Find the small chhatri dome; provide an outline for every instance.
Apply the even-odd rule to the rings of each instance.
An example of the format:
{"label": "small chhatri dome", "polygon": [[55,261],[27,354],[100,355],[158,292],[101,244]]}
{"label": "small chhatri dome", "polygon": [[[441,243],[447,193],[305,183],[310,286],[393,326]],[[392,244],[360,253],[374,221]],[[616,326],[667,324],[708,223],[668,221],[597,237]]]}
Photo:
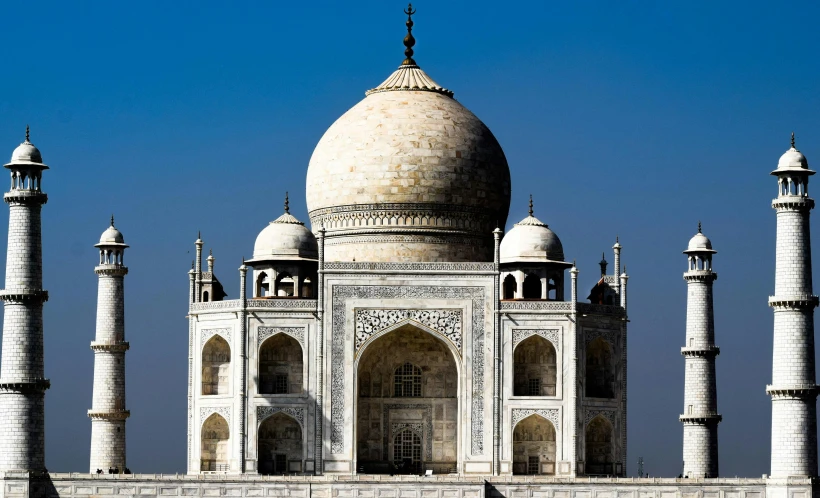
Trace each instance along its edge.
{"label": "small chhatri dome", "polygon": [[30,165],[37,166],[44,169],[48,169],[46,165],[42,163],[42,156],[40,151],[30,141],[30,129],[28,125],[26,127],[26,132],[25,141],[15,148],[12,154],[10,162],[4,166],[7,168],[14,166],[23,166]]}
{"label": "small chhatri dome", "polygon": [[110,222],[110,225],[101,235],[99,243],[95,245],[95,247],[104,246],[125,246],[123,234],[114,226],[114,217],[112,214]]}
{"label": "small chhatri dome", "polygon": [[257,237],[254,247],[253,258],[248,262],[256,262],[272,260],[318,260],[318,244],[314,234],[307,229],[302,222],[289,213],[288,201],[286,197],[285,213],[275,220],[262,230]]}
{"label": "small chhatri dome", "polygon": [[699,221],[698,226],[698,233],[690,239],[687,250],[683,253],[716,253],[717,251],[713,250],[711,241],[702,232],[701,224]]}
{"label": "small chhatri dome", "polygon": [[797,170],[808,170],[808,162],[806,158],[795,146],[795,141],[794,132],[791,133],[791,147],[779,158],[777,169],[774,173],[782,171]]}
{"label": "small chhatri dome", "polygon": [[511,229],[503,238],[500,245],[500,263],[521,262],[563,262],[564,258],[563,248],[559,238],[548,226],[533,216],[532,204],[530,200],[530,214]]}

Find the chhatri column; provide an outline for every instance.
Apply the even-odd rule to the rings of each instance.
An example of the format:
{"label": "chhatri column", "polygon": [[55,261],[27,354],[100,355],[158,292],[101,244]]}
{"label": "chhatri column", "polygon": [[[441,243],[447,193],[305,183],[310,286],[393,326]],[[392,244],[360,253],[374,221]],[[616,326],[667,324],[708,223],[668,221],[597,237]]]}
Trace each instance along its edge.
{"label": "chhatri column", "polygon": [[18,470],[31,471],[44,471],[44,394],[51,384],[44,378],[42,305],[48,298],[47,291],[42,289],[41,207],[47,202],[47,196],[41,189],[42,172],[48,168],[42,161],[41,153],[29,140],[29,130],[27,126],[25,141],[13,151],[11,162],[3,166],[11,172],[11,189],[3,196],[10,209],[5,288],[0,293],[0,297],[4,302],[4,318],[0,367],[0,471]]}
{"label": "chhatri column", "polygon": [[703,235],[699,223],[698,232],[690,241],[685,253],[688,257],[688,270],[683,274],[688,288],[687,297],[686,344],[681,350],[685,360],[684,413],[679,417],[683,425],[683,473],[686,478],[718,478],[718,442],[717,427],[722,418],[717,412],[715,357],[720,353],[714,342],[713,284],[718,275],[712,270],[712,257],[715,252],[709,239]]}
{"label": "chhatri column", "polygon": [[100,251],[99,265],[94,268],[98,278],[98,296],[95,339],[90,345],[95,354],[92,409],[87,412],[92,421],[90,461],[90,473],[100,470],[107,473],[111,468],[124,473],[126,466],[126,438],[125,423],[130,414],[125,405],[125,352],[130,348],[124,337],[124,277],[129,271],[124,265],[124,250],[128,247],[121,232],[114,227],[114,220],[112,215],[110,227],[103,232],[99,243],[95,245]]}
{"label": "chhatri column", "polygon": [[793,133],[791,147],[780,159],[777,168],[772,174],[778,177],[778,196],[772,203],[777,221],[775,294],[768,299],[774,313],[772,385],[767,386],[767,392],[772,398],[771,477],[817,476],[817,441],[815,356],[814,345],[814,309],[818,304],[818,297],[813,295],[810,238],[810,213],[815,203],[808,195],[808,178],[816,172],[809,170],[806,158],[795,147]]}

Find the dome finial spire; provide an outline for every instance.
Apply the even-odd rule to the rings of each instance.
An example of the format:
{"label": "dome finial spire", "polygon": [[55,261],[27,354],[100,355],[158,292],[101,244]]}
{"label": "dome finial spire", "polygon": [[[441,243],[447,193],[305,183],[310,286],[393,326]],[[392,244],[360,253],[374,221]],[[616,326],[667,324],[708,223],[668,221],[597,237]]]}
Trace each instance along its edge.
{"label": "dome finial spire", "polygon": [[532,217],[534,213],[533,208],[533,201],[532,194],[530,194],[529,197],[529,210],[528,212],[530,217]]}
{"label": "dome finial spire", "polygon": [[701,221],[699,221],[698,224],[698,233],[701,234],[702,234],[702,228]]}
{"label": "dome finial spire", "polygon": [[792,130],[791,135],[791,147],[792,149],[796,149],[795,144],[795,134]]}
{"label": "dome finial spire", "polygon": [[287,191],[286,190],[284,205],[284,211],[289,214],[289,195]]}
{"label": "dome finial spire", "polygon": [[113,227],[114,227],[114,216],[112,213],[110,221],[110,226]]}
{"label": "dome finial spire", "polygon": [[402,63],[402,65],[416,65],[416,63],[412,57],[414,52],[412,47],[415,45],[415,39],[412,34],[412,28],[414,24],[412,20],[412,15],[416,13],[416,10],[412,8],[412,3],[408,3],[408,8],[403,11],[409,16],[406,22],[407,30],[407,34],[405,37],[403,42],[406,48],[404,53],[406,58]]}
{"label": "dome finial spire", "polygon": [[26,143],[30,143],[30,128],[28,124],[26,126],[26,130],[25,141]]}

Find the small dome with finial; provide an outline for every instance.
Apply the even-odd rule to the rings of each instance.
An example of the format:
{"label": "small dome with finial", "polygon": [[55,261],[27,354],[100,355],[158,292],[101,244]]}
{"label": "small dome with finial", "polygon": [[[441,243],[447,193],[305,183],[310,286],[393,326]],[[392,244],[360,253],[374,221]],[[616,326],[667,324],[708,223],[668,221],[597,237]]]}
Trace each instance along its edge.
{"label": "small dome with finial", "polygon": [[795,146],[795,136],[793,131],[791,137],[791,147],[780,157],[776,171],[793,170],[808,170],[808,163],[806,158]]}
{"label": "small dome with finial", "polygon": [[102,233],[99,243],[94,247],[105,246],[125,246],[123,234],[114,226],[114,217],[112,214],[110,222],[110,226]]}
{"label": "small dome with finial", "polygon": [[687,250],[683,253],[692,253],[696,252],[701,253],[716,253],[717,251],[713,250],[711,240],[704,235],[703,236],[701,223],[699,221],[698,226],[698,233],[693,236],[689,241]]}
{"label": "small dome with finial", "polygon": [[563,262],[564,258],[563,248],[559,238],[549,227],[534,216],[532,199],[530,195],[528,216],[513,227],[503,238],[500,245],[500,263],[519,262],[549,262]]}
{"label": "small dome with finial", "polygon": [[318,259],[318,243],[313,233],[305,227],[303,223],[289,213],[289,198],[286,192],[284,207],[286,211],[261,231],[257,237],[254,247],[252,262],[274,260],[313,260]]}
{"label": "small dome with finial", "polygon": [[4,166],[7,168],[14,166],[25,166],[29,165],[34,166],[39,166],[40,168],[47,169],[46,165],[42,163],[42,156],[40,151],[30,141],[30,129],[27,124],[26,129],[25,141],[18,146],[12,153],[11,159],[9,163]]}

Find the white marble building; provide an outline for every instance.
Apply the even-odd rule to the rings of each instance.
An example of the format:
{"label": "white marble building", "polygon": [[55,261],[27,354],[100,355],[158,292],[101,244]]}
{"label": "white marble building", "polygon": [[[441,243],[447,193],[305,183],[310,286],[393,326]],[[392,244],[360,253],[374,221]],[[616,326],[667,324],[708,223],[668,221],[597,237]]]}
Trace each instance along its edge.
{"label": "white marble building", "polygon": [[[506,496],[561,498],[811,498],[818,483],[813,311],[819,300],[812,294],[809,217],[814,201],[808,197],[809,162],[792,144],[773,173],[778,177],[776,290],[769,302],[775,311],[773,374],[772,476],[753,479],[718,479],[716,378],[712,292],[711,242],[699,232],[689,244],[687,334],[684,427],[685,479],[626,479],[627,276],[618,239],[613,246],[614,270],[601,260],[600,278],[585,298],[578,290],[579,269],[568,258],[557,235],[535,215],[531,197],[529,215],[503,234],[510,202],[510,174],[503,150],[486,126],[414,62],[410,16],[404,63],[331,126],[316,147],[308,167],[306,187],[310,228],[290,214],[286,196],[284,213],[259,232],[251,258],[239,267],[240,298],[227,300],[210,254],[203,272],[204,240],[195,240],[196,258],[189,273],[188,473],[184,476],[95,474],[95,468],[125,468],[125,391],[124,238],[112,225],[100,238],[99,283],[91,447],[90,474],[49,474],[44,467],[43,397],[50,381],[43,378],[43,305],[40,210],[47,199],[41,188],[44,159],[28,138],[12,153],[10,191],[3,197],[10,207],[3,341],[0,375],[0,498],[116,496],[245,496],[463,498]],[[428,477],[376,475],[428,473]]]}

